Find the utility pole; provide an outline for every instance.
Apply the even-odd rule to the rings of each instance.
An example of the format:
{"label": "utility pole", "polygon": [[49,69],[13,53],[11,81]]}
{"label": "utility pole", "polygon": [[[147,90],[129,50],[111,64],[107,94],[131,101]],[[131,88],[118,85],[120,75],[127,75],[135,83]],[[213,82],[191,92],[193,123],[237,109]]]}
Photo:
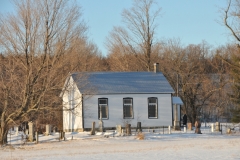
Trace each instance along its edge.
{"label": "utility pole", "polygon": [[177,98],[179,95],[179,74],[177,72]]}

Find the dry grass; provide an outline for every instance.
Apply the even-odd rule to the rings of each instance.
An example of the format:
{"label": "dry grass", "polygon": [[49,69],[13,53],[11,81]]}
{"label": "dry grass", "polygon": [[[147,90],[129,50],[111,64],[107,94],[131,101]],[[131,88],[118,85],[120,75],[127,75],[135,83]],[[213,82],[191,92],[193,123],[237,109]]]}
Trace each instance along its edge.
{"label": "dry grass", "polygon": [[141,132],[140,131],[137,135],[137,139],[140,140],[144,140],[145,138],[145,134]]}

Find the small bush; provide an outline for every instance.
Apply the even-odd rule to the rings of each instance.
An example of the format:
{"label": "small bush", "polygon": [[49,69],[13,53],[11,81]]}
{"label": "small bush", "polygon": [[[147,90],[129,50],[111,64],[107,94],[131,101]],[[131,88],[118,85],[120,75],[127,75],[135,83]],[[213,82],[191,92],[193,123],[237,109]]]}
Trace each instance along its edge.
{"label": "small bush", "polygon": [[146,139],[145,138],[145,134],[141,132],[140,131],[137,135],[137,139],[142,140]]}

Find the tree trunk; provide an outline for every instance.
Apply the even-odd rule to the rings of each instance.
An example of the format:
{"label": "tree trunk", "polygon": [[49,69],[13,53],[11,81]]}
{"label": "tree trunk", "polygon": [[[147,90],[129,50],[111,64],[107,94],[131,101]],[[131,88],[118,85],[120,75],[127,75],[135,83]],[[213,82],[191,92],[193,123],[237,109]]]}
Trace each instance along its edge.
{"label": "tree trunk", "polygon": [[194,111],[192,116],[193,122],[192,121],[193,125],[196,121],[197,119],[197,116],[195,112]]}
{"label": "tree trunk", "polygon": [[8,131],[7,127],[4,126],[6,125],[1,125],[0,128],[0,144],[1,146],[7,143],[7,135]]}

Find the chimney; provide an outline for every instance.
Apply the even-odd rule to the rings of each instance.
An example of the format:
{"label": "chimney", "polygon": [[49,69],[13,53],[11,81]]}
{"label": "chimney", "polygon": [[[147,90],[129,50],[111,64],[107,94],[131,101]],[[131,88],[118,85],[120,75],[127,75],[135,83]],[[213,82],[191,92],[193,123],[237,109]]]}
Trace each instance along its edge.
{"label": "chimney", "polygon": [[155,73],[159,72],[159,63],[154,63],[154,73]]}

